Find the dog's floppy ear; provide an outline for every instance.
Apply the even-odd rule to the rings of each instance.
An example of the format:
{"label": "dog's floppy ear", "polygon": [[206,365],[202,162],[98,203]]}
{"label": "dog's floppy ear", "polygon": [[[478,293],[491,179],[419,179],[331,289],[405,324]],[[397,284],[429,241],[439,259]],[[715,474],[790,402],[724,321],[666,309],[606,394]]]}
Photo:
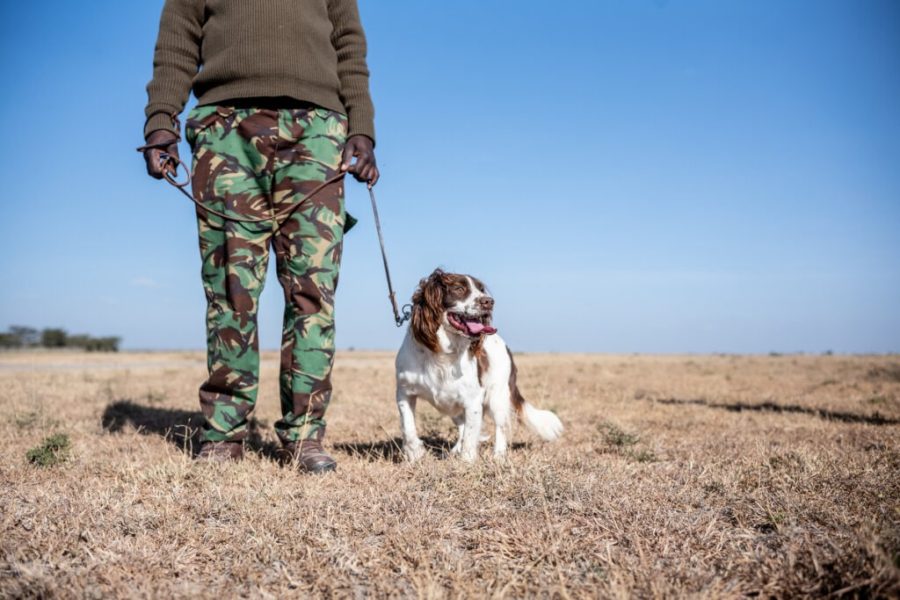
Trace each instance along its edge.
{"label": "dog's floppy ear", "polygon": [[444,272],[440,269],[436,269],[430,276],[421,280],[417,289],[412,298],[412,317],[411,326],[414,338],[421,344],[433,352],[439,352],[437,333],[443,318],[444,286]]}
{"label": "dog's floppy ear", "polygon": [[425,302],[429,305],[441,311],[443,310],[443,306],[445,286],[445,273],[440,269],[436,269],[428,278],[423,288],[423,293],[425,297]]}
{"label": "dog's floppy ear", "polygon": [[444,293],[445,283],[444,285],[445,272],[438,268],[433,271],[429,276],[420,280],[418,287],[412,298],[412,302],[414,306],[427,306],[442,310],[443,306]]}

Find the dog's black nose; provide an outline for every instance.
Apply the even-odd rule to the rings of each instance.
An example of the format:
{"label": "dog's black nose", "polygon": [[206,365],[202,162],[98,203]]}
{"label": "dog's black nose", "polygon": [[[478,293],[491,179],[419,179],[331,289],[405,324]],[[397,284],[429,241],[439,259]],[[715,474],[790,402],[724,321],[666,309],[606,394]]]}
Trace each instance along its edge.
{"label": "dog's black nose", "polygon": [[480,307],[485,310],[491,310],[494,305],[494,299],[489,296],[481,296],[477,301]]}

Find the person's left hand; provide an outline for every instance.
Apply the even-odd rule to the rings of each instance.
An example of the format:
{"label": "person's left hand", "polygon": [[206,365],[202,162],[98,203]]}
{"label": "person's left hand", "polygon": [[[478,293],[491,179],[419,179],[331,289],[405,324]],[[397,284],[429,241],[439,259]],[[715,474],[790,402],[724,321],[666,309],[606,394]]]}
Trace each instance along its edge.
{"label": "person's left hand", "polygon": [[[359,134],[350,137],[347,141],[343,150],[341,170],[351,173],[359,182],[367,182],[369,188],[373,187],[377,182],[380,176],[376,163],[373,141],[367,136]],[[353,157],[356,157],[356,162],[352,163]]]}

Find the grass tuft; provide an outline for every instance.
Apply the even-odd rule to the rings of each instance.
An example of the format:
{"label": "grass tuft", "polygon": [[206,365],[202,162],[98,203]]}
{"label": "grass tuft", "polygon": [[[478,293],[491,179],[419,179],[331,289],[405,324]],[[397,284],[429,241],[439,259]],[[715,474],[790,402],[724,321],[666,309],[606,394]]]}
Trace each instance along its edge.
{"label": "grass tuft", "polygon": [[27,451],[26,456],[29,462],[42,467],[47,467],[56,465],[67,461],[69,457],[71,444],[69,438],[66,434],[54,434],[44,439],[40,445]]}
{"label": "grass tuft", "polygon": [[15,415],[14,420],[17,427],[21,429],[28,429],[37,424],[40,418],[40,414],[35,411],[28,412]]}
{"label": "grass tuft", "polygon": [[646,449],[640,450],[629,450],[625,452],[625,455],[634,460],[641,463],[646,463],[657,462],[658,458],[653,451]]}
{"label": "grass tuft", "polygon": [[599,426],[604,435],[604,438],[607,443],[618,448],[624,448],[635,445],[639,441],[639,437],[635,434],[631,434],[626,432],[613,423],[604,423]]}
{"label": "grass tuft", "polygon": [[881,405],[890,403],[891,399],[884,395],[878,395],[870,397],[865,401],[870,404]]}
{"label": "grass tuft", "polygon": [[598,427],[603,434],[605,442],[614,449],[615,453],[640,463],[646,463],[655,462],[659,459],[654,452],[648,449],[638,449],[634,447],[641,441],[640,436],[634,433],[629,433],[613,423],[607,422],[599,425]]}
{"label": "grass tuft", "polygon": [[870,368],[867,374],[869,379],[878,381],[893,382],[900,382],[900,363],[889,363],[891,364],[877,365]]}

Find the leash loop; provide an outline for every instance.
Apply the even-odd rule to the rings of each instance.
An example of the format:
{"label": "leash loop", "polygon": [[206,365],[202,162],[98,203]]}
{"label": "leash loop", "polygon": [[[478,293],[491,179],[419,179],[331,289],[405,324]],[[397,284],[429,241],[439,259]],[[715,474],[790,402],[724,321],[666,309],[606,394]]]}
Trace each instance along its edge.
{"label": "leash loop", "polygon": [[[164,152],[160,156],[160,160],[164,165],[163,176],[168,182],[177,188],[182,189],[191,184],[191,177],[187,166],[179,158]],[[185,180],[180,182],[177,179],[177,173],[180,166],[185,172]]]}

